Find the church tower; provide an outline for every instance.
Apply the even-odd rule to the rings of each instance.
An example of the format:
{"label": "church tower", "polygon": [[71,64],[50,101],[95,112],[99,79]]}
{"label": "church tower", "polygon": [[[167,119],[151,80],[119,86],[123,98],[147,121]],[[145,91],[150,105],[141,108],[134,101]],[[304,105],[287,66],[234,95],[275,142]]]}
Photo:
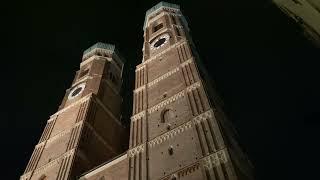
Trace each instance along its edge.
{"label": "church tower", "polygon": [[23,175],[21,176],[20,180],[66,180],[74,179],[82,173],[94,167],[125,151],[127,147],[125,142],[127,142],[127,132],[121,123],[121,107],[122,99],[120,92],[122,81],[122,73],[124,65],[123,60],[113,45],[101,43],[97,43],[84,52],[79,71],[77,71],[71,86],[67,91],[58,111],[49,118],[39,141],[35,148]]}
{"label": "church tower", "polygon": [[221,109],[221,102],[215,92],[197,53],[189,33],[189,29],[186,19],[182,14],[178,5],[161,2],[146,12],[144,27],[143,61],[136,68],[135,88],[133,94],[133,115],[131,119],[130,140],[128,153],[129,173],[129,180],[183,179],[194,180],[210,179],[219,180],[252,179],[251,164],[235,140],[236,133]]}

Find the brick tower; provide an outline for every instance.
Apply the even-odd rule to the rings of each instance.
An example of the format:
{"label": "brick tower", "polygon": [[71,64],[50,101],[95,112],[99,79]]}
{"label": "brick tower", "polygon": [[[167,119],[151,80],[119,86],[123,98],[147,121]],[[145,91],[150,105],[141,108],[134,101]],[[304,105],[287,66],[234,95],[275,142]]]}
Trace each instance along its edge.
{"label": "brick tower", "polygon": [[121,116],[120,112],[122,99],[120,95],[120,90],[122,83],[123,60],[113,45],[101,43],[97,43],[85,51],[80,66],[80,70],[76,72],[75,77],[70,89],[68,89],[58,111],[50,117],[39,141],[35,148],[23,175],[21,176],[20,180],[61,180],[74,179],[82,173],[100,164],[125,151],[127,139],[126,132],[120,121]]}
{"label": "brick tower", "polygon": [[185,18],[182,14],[178,5],[161,2],[146,12],[144,28],[143,61],[136,68],[136,74],[133,104],[133,115],[131,119],[130,141],[128,153],[129,173],[129,180],[158,179],[186,179],[190,180],[199,179],[230,180],[237,179],[252,179],[251,166],[245,155],[241,150],[235,140],[236,133],[222,112],[218,97],[212,87],[211,82],[198,56],[189,33],[189,28]]}

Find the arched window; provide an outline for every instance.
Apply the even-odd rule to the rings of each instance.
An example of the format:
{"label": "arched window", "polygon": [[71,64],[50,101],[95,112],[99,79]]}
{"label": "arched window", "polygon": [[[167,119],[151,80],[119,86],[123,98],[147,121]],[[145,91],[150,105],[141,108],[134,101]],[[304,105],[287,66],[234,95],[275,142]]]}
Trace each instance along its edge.
{"label": "arched window", "polygon": [[174,118],[174,112],[170,109],[166,109],[162,111],[161,116],[161,123],[164,123],[170,121],[170,119]]}

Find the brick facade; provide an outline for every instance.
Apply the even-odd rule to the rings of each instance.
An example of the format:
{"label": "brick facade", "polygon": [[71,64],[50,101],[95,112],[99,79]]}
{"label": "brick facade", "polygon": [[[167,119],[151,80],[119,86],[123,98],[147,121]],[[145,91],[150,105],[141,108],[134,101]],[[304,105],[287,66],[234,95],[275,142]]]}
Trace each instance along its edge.
{"label": "brick facade", "polygon": [[[151,180],[162,179],[166,180],[183,179],[188,180],[207,179],[220,180],[253,179],[251,165],[235,139],[235,130],[222,111],[221,103],[214,89],[206,71],[200,60],[189,33],[189,27],[178,5],[162,2],[147,11],[144,28],[143,62],[135,67],[135,88],[133,92],[133,112],[130,124],[130,137],[126,140],[126,132],[119,121],[121,100],[119,93],[122,68],[118,56],[114,56],[114,46],[99,43],[85,51],[83,61],[70,90],[68,90],[58,112],[51,117],[37,146],[24,175],[20,179],[39,179],[43,175],[51,179],[71,179],[78,177],[82,180],[126,180]],[[74,89],[85,87],[80,95],[73,98]],[[129,148],[123,155],[124,147],[128,143]]]}

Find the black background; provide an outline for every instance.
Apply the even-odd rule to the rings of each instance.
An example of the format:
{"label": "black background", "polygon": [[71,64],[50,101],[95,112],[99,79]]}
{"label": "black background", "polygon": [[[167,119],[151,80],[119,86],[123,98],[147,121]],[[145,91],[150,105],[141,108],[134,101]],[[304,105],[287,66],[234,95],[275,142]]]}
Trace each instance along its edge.
{"label": "black background", "polygon": [[[257,179],[316,179],[313,175],[317,172],[319,144],[318,136],[319,124],[319,65],[319,50],[304,38],[298,26],[268,1],[256,0],[187,1],[172,1],[179,4],[188,21],[192,36],[202,60],[207,67],[226,105],[225,110],[240,132],[240,140],[254,165]],[[49,116],[55,113],[64,95],[65,91],[71,84],[75,72],[79,67],[83,50],[99,41],[115,44],[127,61],[126,75],[131,82],[125,84],[125,98],[131,98],[133,84],[134,66],[140,63],[142,58],[143,24],[145,11],[155,5],[158,1],[73,1],[12,1],[1,4],[1,31],[1,68],[1,157],[2,171],[0,179],[18,179],[24,170]]]}

